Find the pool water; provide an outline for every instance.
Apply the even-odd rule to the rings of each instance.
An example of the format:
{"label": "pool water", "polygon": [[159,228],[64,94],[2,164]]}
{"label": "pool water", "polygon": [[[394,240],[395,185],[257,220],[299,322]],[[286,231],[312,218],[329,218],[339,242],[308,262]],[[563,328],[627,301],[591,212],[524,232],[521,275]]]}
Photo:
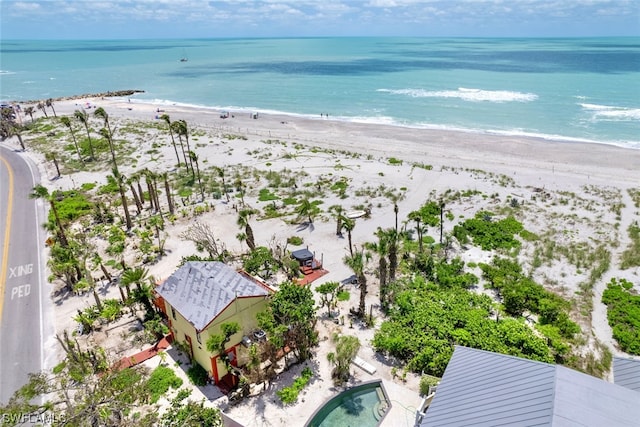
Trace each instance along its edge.
{"label": "pool water", "polygon": [[366,383],[349,389],[344,391],[330,400],[318,410],[306,425],[310,427],[377,427],[390,407],[388,399],[380,381],[376,381],[372,383]]}

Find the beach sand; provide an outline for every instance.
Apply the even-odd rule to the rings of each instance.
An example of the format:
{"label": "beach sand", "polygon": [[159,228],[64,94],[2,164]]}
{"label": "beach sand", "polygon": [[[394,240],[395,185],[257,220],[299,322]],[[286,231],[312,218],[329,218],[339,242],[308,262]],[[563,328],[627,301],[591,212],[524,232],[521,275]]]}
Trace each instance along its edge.
{"label": "beach sand", "polygon": [[[640,151],[608,145],[552,141],[531,138],[334,121],[327,118],[259,114],[256,120],[251,111],[230,111],[232,117],[221,119],[219,110],[147,103],[125,98],[90,98],[59,101],[54,105],[58,115],[68,115],[83,107],[91,115],[96,106],[105,108],[115,129],[140,120],[162,122],[157,116],[168,113],[172,121],[185,119],[192,134],[191,143],[204,172],[215,166],[244,173],[247,187],[245,203],[261,210],[267,202],[258,201],[258,189],[266,187],[266,182],[251,178],[251,171],[289,171],[300,185],[317,192],[322,212],[311,227],[297,227],[291,214],[284,219],[253,219],[252,224],[257,244],[266,246],[272,241],[282,242],[294,235],[304,238],[304,245],[321,257],[329,273],[311,285],[341,280],[353,274],[341,259],[349,253],[347,239],[335,235],[335,221],[327,211],[330,205],[341,205],[347,210],[370,207],[371,217],[358,219],[351,238],[357,247],[374,240],[375,229],[394,227],[395,216],[390,193],[403,195],[398,202],[400,227],[412,228],[415,224],[406,222],[407,214],[427,202],[459,191],[463,194],[446,205],[447,212],[454,221],[445,221],[444,231],[449,234],[458,219],[472,217],[478,210],[495,210],[514,197],[522,206],[519,219],[529,231],[540,234],[548,233],[561,244],[612,239],[620,244],[612,249],[611,269],[594,286],[593,315],[579,319],[586,339],[585,352],[593,350],[596,339],[609,347],[614,354],[623,354],[615,346],[600,297],[611,277],[624,277],[638,285],[640,269],[619,270],[619,256],[629,243],[627,227],[640,216],[627,191],[640,183]],[[352,384],[381,377],[394,404],[382,426],[413,426],[413,412],[420,402],[417,376],[409,374],[405,381],[392,376],[393,362],[373,353],[370,343],[374,330],[338,325],[323,319],[318,322],[321,339],[313,364],[317,375],[296,405],[285,407],[278,403],[275,390],[290,383],[302,367],[297,367],[282,375],[269,390],[224,411],[243,425],[299,426],[327,399],[335,394],[326,355],[331,349],[329,338],[333,331],[359,336],[363,346],[358,355],[377,368],[373,376],[355,367]],[[224,200],[206,199],[211,211],[195,217],[190,204],[181,208],[188,212],[165,230],[167,255],[148,268],[158,281],[166,278],[176,269],[181,257],[197,253],[193,244],[178,237],[194,220],[207,222],[230,251],[239,253],[247,247],[236,239],[238,198],[227,204]],[[152,138],[135,142],[136,164],[122,164],[120,170],[126,175],[147,167],[154,171],[171,171],[177,162],[167,132],[152,129]],[[568,298],[574,298],[588,272],[557,259],[535,270],[534,279]],[[110,168],[80,173],[64,173],[60,179],[48,180],[56,174],[51,164],[40,154],[28,149],[25,155],[32,157],[40,166],[44,186],[68,190],[85,182],[103,183]],[[72,329],[74,312],[93,303],[89,295],[71,298],[56,308],[56,330]],[[489,262],[491,255],[473,248],[466,250],[457,247],[454,254],[469,262]],[[367,305],[378,302],[375,256],[368,266],[369,286]],[[345,198],[327,188],[340,179],[348,183]],[[344,313],[357,304],[358,291],[352,288],[350,301],[339,306]],[[534,244],[524,242],[520,259],[530,259]],[[108,345],[109,337],[95,337],[95,344]],[[213,397],[213,386],[197,391]],[[437,240],[439,231],[431,228],[427,232]],[[104,289],[105,295],[117,295],[117,289]],[[382,322],[381,314],[374,309],[377,326]],[[128,354],[136,349],[121,348],[119,354]],[[98,118],[91,118],[94,129],[99,126]],[[16,148],[15,140],[2,143]],[[612,209],[613,203],[620,203],[619,211]],[[155,153],[147,154],[153,146]]]}

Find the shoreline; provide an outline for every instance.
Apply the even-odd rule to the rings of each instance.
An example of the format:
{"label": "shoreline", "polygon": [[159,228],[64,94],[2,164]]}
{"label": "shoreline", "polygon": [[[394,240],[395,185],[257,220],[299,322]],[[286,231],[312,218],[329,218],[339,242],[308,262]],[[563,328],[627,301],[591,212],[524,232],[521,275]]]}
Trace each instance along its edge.
{"label": "shoreline", "polygon": [[[128,89],[88,94],[72,95],[51,99],[56,102],[61,102],[83,100],[109,100],[126,102],[132,105],[149,106],[156,108],[163,108],[182,109],[193,112],[211,112],[216,114],[222,111],[226,111],[240,115],[250,115],[254,113],[264,116],[287,118],[291,120],[315,120],[366,126],[386,126],[396,129],[405,129],[411,131],[420,131],[438,133],[450,133],[491,138],[519,139],[546,142],[558,144],[577,144],[611,146],[623,149],[636,150],[640,151],[640,141],[601,141],[569,136],[495,129],[473,129],[450,127],[444,125],[407,123],[375,121],[375,117],[317,116],[312,114],[289,112],[266,109],[243,107],[232,107],[201,105],[169,100],[138,99],[134,96],[147,91],[138,89]],[[9,101],[9,103],[28,104],[35,104],[46,101],[46,98],[41,100],[17,101]]]}

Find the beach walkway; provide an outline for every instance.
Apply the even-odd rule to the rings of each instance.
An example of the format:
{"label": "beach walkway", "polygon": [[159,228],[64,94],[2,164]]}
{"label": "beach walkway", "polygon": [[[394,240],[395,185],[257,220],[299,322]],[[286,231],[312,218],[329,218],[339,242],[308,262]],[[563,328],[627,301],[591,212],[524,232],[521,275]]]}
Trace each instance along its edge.
{"label": "beach walkway", "polygon": [[128,368],[139,364],[156,356],[159,352],[164,351],[170,346],[171,342],[170,336],[166,336],[161,339],[155,345],[144,350],[131,356],[125,357],[120,360],[113,365],[113,368],[118,370]]}

